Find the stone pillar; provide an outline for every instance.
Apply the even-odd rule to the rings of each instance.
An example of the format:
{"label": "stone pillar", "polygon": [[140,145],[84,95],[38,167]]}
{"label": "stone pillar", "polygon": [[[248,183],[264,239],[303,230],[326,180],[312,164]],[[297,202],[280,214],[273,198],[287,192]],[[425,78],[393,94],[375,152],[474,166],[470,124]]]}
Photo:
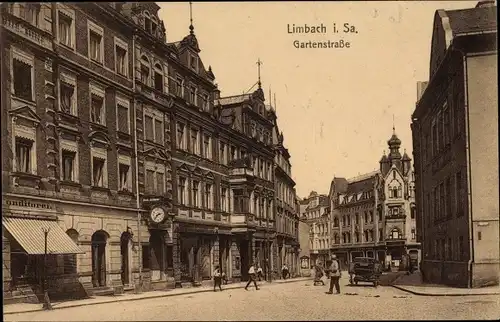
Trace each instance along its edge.
{"label": "stone pillar", "polygon": [[2,237],[3,246],[2,244],[3,266],[3,287],[4,293],[8,291],[10,291],[10,287],[12,278],[11,273],[11,254],[10,243],[9,239],[5,236],[5,231],[3,236]]}
{"label": "stone pillar", "polygon": [[181,282],[180,251],[181,251],[180,246],[180,238],[178,230],[179,223],[173,223],[173,230],[172,228],[173,234],[172,238],[173,240],[172,254],[173,258],[173,272],[176,287],[179,287]]}

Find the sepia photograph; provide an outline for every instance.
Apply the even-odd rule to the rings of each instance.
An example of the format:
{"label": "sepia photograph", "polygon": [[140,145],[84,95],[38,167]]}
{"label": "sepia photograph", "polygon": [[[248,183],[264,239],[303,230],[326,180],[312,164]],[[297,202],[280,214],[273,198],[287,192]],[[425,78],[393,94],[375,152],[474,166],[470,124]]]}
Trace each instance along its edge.
{"label": "sepia photograph", "polygon": [[4,321],[255,321],[500,320],[500,248],[497,17],[497,0],[399,1],[349,1],[0,2],[3,317]]}

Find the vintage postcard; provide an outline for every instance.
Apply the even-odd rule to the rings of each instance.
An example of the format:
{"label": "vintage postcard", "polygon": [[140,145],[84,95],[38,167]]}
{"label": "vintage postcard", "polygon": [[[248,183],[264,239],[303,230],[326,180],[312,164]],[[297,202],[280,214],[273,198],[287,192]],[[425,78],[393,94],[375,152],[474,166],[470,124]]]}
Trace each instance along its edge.
{"label": "vintage postcard", "polygon": [[217,321],[398,320],[499,319],[500,271],[498,149],[497,2],[492,0],[467,1],[58,2],[0,2],[3,310],[6,321]]}

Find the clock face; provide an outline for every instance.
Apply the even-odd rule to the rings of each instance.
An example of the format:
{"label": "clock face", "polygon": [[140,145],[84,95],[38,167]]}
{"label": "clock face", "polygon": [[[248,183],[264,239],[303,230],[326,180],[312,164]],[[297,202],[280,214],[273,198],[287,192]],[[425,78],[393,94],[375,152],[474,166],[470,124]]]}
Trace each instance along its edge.
{"label": "clock face", "polygon": [[157,208],[152,209],[151,214],[151,218],[155,223],[159,223],[163,221],[165,218],[165,213],[164,209],[160,207],[155,207]]}

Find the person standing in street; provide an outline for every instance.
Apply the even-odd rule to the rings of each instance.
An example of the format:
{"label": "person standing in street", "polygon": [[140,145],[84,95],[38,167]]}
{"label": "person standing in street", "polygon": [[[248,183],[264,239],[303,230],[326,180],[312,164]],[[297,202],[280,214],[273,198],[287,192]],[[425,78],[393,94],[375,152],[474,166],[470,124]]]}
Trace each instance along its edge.
{"label": "person standing in street", "polygon": [[257,276],[259,281],[261,281],[261,280],[263,277],[263,271],[261,266],[259,265],[257,265],[258,269],[257,267]]}
{"label": "person standing in street", "polygon": [[221,286],[222,282],[222,277],[219,266],[216,266],[214,272],[214,292],[216,291],[216,287],[218,286],[221,292],[222,290]]}
{"label": "person standing in street", "polygon": [[284,264],[282,268],[282,274],[284,280],[285,278],[285,281],[287,277],[289,273],[289,272],[288,268],[286,264]]}
{"label": "person standing in street", "polygon": [[336,293],[336,294],[340,294],[340,289],[339,280],[341,276],[340,266],[338,261],[335,254],[334,256],[333,254],[331,263],[328,270],[329,271],[330,279],[330,283],[329,292],[326,293],[329,294],[333,294],[333,288],[335,285]]}
{"label": "person standing in street", "polygon": [[249,278],[248,282],[245,287],[245,290],[248,290],[248,286],[253,282],[256,289],[257,290],[259,290],[258,286],[256,282],[256,272],[255,268],[256,264],[252,264],[249,269],[248,272]]}

